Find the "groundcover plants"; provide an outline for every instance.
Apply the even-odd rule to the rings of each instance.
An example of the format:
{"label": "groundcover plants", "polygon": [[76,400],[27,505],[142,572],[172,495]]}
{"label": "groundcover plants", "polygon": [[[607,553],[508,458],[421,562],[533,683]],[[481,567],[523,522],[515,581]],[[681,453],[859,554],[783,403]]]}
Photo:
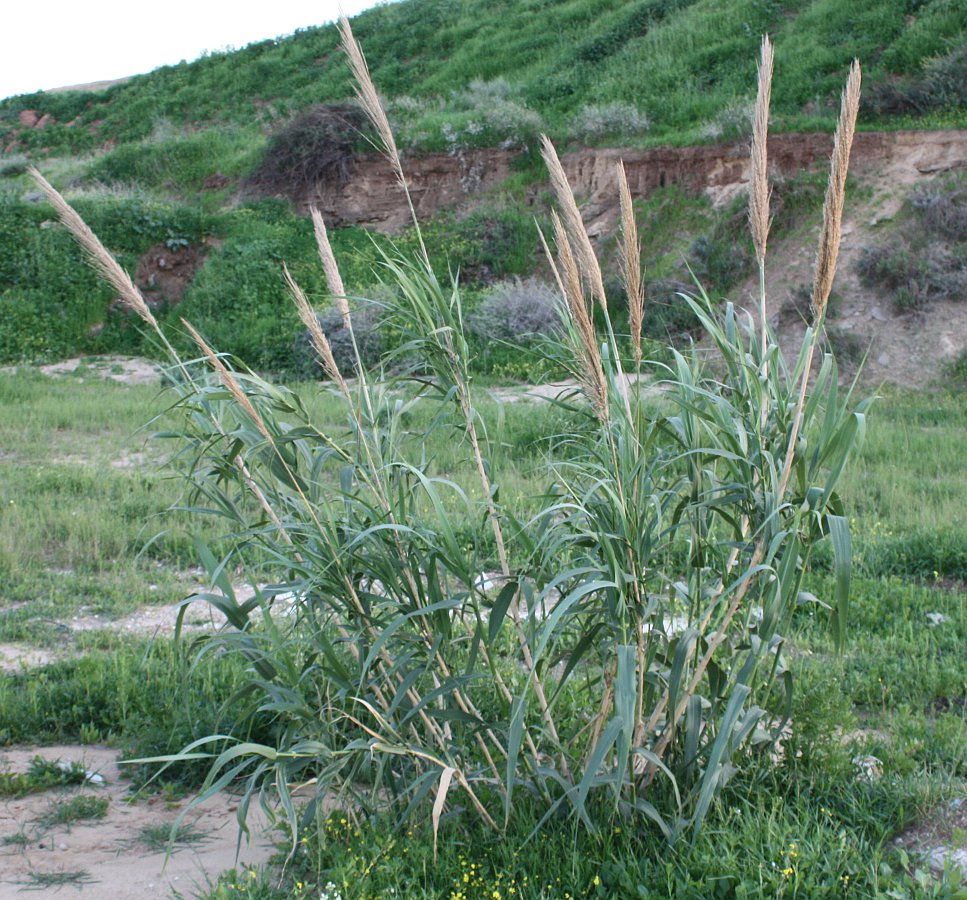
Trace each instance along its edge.
{"label": "groundcover plants", "polygon": [[[645,313],[631,196],[622,175],[622,278],[630,306],[630,357],[614,332],[601,271],[553,145],[542,147],[558,205],[547,255],[560,289],[562,327],[579,390],[565,405],[572,428],[560,436],[538,513],[519,520],[501,502],[495,447],[474,407],[459,284],[436,274],[423,247],[411,258],[387,250],[378,271],[388,297],[386,315],[404,339],[386,369],[408,373],[391,379],[357,361],[355,379],[345,379],[305,294],[286,272],[292,295],[346,419],[340,430],[315,426],[299,393],[269,382],[217,354],[186,321],[202,355],[191,362],[178,357],[132,282],[63,199],[35,172],[38,182],[95,264],[168,349],[183,416],[180,454],[200,511],[222,519],[226,537],[218,552],[198,541],[213,589],[199,596],[223,612],[231,625],[201,652],[219,647],[247,661],[245,695],[274,726],[271,744],[212,734],[167,760],[212,759],[199,800],[235,781],[244,784],[240,820],[255,799],[280,808],[296,851],[302,827],[333,825],[328,811],[336,804],[355,822],[370,816],[400,834],[420,819],[431,822],[433,852],[460,829],[500,833],[526,821],[532,841],[569,821],[594,834],[650,830],[672,843],[697,839],[715,798],[738,771],[768,762],[789,721],[794,684],[782,651],[794,609],[818,600],[801,587],[814,546],[828,542],[836,579],[828,604],[836,641],[845,637],[851,555],[848,524],[834,488],[864,425],[865,405],[840,390],[834,361],[820,352],[824,314],[835,269],[846,172],[859,95],[859,68],[854,65],[847,84],[834,149],[812,297],[813,321],[790,365],[769,331],[764,288],[756,321],[729,306],[715,311],[704,293],[683,298],[710,337],[714,358],[674,352],[667,367],[643,359],[640,336]],[[760,272],[764,272],[770,218],[765,145],[773,51],[764,41],[753,133],[750,223]],[[437,405],[430,429],[448,429],[479,476],[479,489],[469,493],[440,473],[409,431],[415,404]],[[362,105],[405,190],[400,157],[358,44],[344,19],[341,30]],[[313,213],[316,235],[333,302],[351,336],[353,315],[321,216]],[[229,575],[240,568],[257,591],[240,603]],[[643,375],[662,388],[656,403]]]}

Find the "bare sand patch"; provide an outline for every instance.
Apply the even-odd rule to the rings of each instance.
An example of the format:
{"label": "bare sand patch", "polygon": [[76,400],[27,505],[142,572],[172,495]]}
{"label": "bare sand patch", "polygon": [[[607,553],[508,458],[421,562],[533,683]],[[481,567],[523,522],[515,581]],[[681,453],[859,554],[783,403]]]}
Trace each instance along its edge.
{"label": "bare sand patch", "polygon": [[14,643],[0,643],[0,674],[13,674],[24,669],[47,665],[55,660],[55,654],[48,650],[30,647]]}
{"label": "bare sand patch", "polygon": [[[188,799],[173,802],[160,796],[132,797],[117,761],[117,751],[103,746],[64,745],[48,747],[22,747],[0,751],[0,766],[9,771],[26,771],[31,759],[38,754],[46,759],[80,763],[105,781],[0,801],[0,900],[11,900],[37,888],[38,880],[67,873],[86,873],[86,877],[64,886],[83,897],[123,900],[130,898],[172,897],[175,890],[182,897],[193,897],[225,871],[264,865],[275,851],[263,812],[254,804],[249,816],[250,842],[244,838],[238,848],[237,797],[223,792],[187,813],[184,823],[204,839],[176,845],[166,862],[166,851],[146,843],[144,830],[169,827],[188,804]],[[81,793],[108,799],[108,812],[103,819],[66,825],[46,826],[40,821],[53,805]],[[41,895],[48,896],[55,888],[45,888]]]}

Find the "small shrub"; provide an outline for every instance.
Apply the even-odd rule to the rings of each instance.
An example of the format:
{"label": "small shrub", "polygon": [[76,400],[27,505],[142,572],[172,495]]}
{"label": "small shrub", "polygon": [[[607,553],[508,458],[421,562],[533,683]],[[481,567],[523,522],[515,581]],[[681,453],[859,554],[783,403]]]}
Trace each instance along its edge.
{"label": "small shrub", "polygon": [[918,212],[924,225],[936,236],[951,241],[967,241],[967,189],[954,183],[932,183],[924,185],[916,185],[909,199],[910,206]]}
{"label": "small shrub", "polygon": [[967,44],[962,43],[948,53],[928,61],[920,74],[904,78],[888,80],[875,84],[866,92],[863,107],[867,115],[877,117],[908,115],[923,116],[936,110],[960,108],[967,104]]}
{"label": "small shrub", "polygon": [[948,371],[948,377],[954,384],[962,386],[967,385],[967,347],[958,354],[958,356],[949,364]]}
{"label": "small shrub", "polygon": [[548,356],[546,344],[547,338],[561,337],[561,322],[558,291],[536,277],[499,282],[490,287],[479,304],[466,318],[466,326],[473,338],[472,344],[476,355],[474,368],[501,379],[538,383],[566,374],[566,368],[554,363]]}
{"label": "small shrub", "polygon": [[348,179],[351,163],[363,133],[365,118],[359,107],[353,104],[332,104],[314,107],[280,128],[270,137],[261,161],[246,181],[246,189],[254,194],[280,194],[295,200],[304,196],[319,183],[342,185]]}
{"label": "small shrub", "polygon": [[[800,321],[810,325],[813,325],[812,296],[812,286],[808,283],[801,283],[794,288],[780,310],[780,317],[788,321]],[[826,320],[833,319],[838,315],[842,305],[842,297],[835,291],[831,291],[827,305]]]}
{"label": "small shrub", "polygon": [[25,174],[27,170],[28,164],[27,158],[19,154],[8,156],[0,156],[0,179],[16,177]]}
{"label": "small shrub", "polygon": [[456,114],[449,114],[440,126],[442,135],[449,151],[454,152],[473,147],[498,145],[505,148],[524,147],[534,142],[542,130],[543,124],[540,114],[524,103],[506,79],[499,78],[492,81],[474,80],[463,90],[452,94],[452,105]]}
{"label": "small shrub", "polygon": [[848,364],[856,364],[861,360],[867,348],[867,343],[857,334],[840,326],[828,325],[826,329],[826,337],[831,350],[839,361]]}
{"label": "small shrub", "polygon": [[914,247],[905,235],[884,244],[864,247],[857,263],[858,274],[866,286],[885,289],[891,293],[894,304],[901,310],[920,308],[933,301],[962,299],[967,293],[967,258],[943,246],[932,244]]}
{"label": "small shrub", "polygon": [[700,324],[685,297],[690,295],[694,285],[671,278],[650,281],[646,288],[646,314],[644,318],[644,335],[653,340],[667,342],[673,345],[681,345],[700,330]]}
{"label": "small shrub", "polygon": [[[317,316],[318,322],[329,342],[340,373],[349,376],[357,372],[356,347],[364,366],[375,367],[388,349],[385,315],[380,306],[370,305],[355,311],[352,318],[353,328],[352,336],[346,328],[341,315],[335,310]],[[303,377],[320,378],[322,373],[307,330],[302,330],[296,338],[293,347],[296,373]]]}
{"label": "small shrub", "polygon": [[104,818],[108,812],[109,800],[105,797],[99,797],[87,794],[80,794],[68,800],[53,804],[50,809],[40,820],[41,824],[49,827],[55,825],[69,825],[76,822],[87,821]]}
{"label": "small shrub", "polygon": [[519,345],[531,344],[542,336],[548,336],[560,331],[559,295],[555,288],[532,276],[525,280],[517,279],[499,282],[489,289],[477,309],[466,317],[470,331],[484,339],[493,339]]}
{"label": "small shrub", "polygon": [[621,101],[597,105],[586,105],[581,108],[570,123],[569,131],[571,139],[580,142],[592,143],[609,136],[635,136],[645,134],[649,130],[650,124],[648,117],[633,104]]}
{"label": "small shrub", "polygon": [[713,120],[702,126],[701,133],[702,137],[709,140],[734,140],[746,138],[752,133],[752,117],[754,105],[753,101],[739,101],[728,105],[719,112]]}
{"label": "small shrub", "polygon": [[936,300],[960,300],[967,297],[967,186],[962,176],[949,175],[925,185],[918,185],[906,200],[896,229],[880,243],[863,248],[858,264],[858,273],[865,285],[888,291],[899,309],[920,307]]}

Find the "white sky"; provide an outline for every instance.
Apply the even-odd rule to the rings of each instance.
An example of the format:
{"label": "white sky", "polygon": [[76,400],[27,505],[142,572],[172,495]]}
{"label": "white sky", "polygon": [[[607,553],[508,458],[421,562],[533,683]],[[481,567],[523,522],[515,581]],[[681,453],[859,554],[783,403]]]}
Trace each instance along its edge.
{"label": "white sky", "polygon": [[235,0],[162,0],[150,4],[137,0],[11,0],[5,4],[0,41],[0,98],[63,86],[88,83],[147,72],[164,65],[194,60],[207,51],[240,46],[289,34],[296,30],[336,20],[340,7],[349,17],[376,4],[380,0]]}

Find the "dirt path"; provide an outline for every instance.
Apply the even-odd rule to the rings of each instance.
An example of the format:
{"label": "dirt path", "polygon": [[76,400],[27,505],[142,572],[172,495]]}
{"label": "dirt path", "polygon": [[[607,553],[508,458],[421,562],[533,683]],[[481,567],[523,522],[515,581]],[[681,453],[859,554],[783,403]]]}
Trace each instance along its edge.
{"label": "dirt path", "polygon": [[[167,833],[189,800],[169,801],[158,795],[133,800],[116,761],[117,751],[105,747],[68,745],[39,748],[16,748],[0,751],[0,766],[4,771],[25,772],[32,758],[38,754],[49,760],[81,763],[94,777],[86,784],[0,801],[0,900],[11,900],[33,890],[45,897],[64,887],[82,897],[119,899],[172,897],[175,891],[186,897],[194,896],[228,869],[240,870],[266,863],[274,851],[263,814],[253,808],[249,822],[253,839],[242,843],[236,858],[238,828],[235,816],[237,798],[223,792],[187,814],[180,841],[166,862]],[[71,800],[85,796],[108,801],[104,818],[60,824],[52,822]]]}

